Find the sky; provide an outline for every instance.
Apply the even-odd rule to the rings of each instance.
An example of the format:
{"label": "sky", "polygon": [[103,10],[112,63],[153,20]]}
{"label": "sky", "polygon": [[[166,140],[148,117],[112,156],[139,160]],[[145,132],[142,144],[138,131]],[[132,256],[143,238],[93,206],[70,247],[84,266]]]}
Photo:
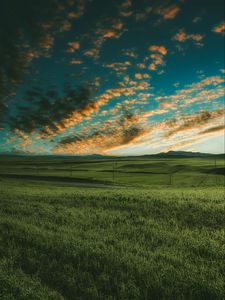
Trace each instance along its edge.
{"label": "sky", "polygon": [[218,0],[64,0],[2,0],[0,6],[0,153],[25,154],[83,155],[92,154],[115,155],[140,155],[179,150],[210,153],[224,153],[225,106],[224,93],[224,77],[225,73],[224,50],[225,25],[224,16],[224,0]]}

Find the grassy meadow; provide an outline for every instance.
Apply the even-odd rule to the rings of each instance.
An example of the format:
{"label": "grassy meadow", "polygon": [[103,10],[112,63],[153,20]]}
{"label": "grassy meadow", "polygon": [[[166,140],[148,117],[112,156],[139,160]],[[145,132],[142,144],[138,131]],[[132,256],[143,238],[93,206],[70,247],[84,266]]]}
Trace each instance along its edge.
{"label": "grassy meadow", "polygon": [[[107,159],[77,160],[69,158],[35,158],[14,157],[0,159],[0,300],[29,300],[122,299],[225,299],[225,197],[223,167],[224,160],[220,159],[214,160],[210,158],[151,158],[123,158],[115,160]],[[87,183],[82,187],[73,185],[73,181]],[[105,187],[99,187],[98,183],[106,183]]]}
{"label": "grassy meadow", "polygon": [[71,181],[71,179],[75,181],[94,182],[99,182],[107,184],[113,184],[137,187],[137,186],[170,185],[179,187],[188,186],[201,186],[224,185],[224,169],[225,171],[224,157],[171,157],[139,157],[109,158],[93,158],[53,157],[3,157],[0,157],[0,176],[12,175],[10,178],[41,179],[54,179],[60,181]]}

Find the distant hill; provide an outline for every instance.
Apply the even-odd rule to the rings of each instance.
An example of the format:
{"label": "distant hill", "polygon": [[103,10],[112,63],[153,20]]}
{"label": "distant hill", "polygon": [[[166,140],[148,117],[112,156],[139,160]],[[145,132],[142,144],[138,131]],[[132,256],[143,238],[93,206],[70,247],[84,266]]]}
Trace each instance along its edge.
{"label": "distant hill", "polygon": [[224,158],[225,156],[225,154],[217,154],[203,153],[199,152],[183,151],[169,151],[167,152],[163,152],[156,154],[148,155],[144,155],[146,158],[146,156],[151,157],[171,158],[184,158],[201,157],[213,157]]}
{"label": "distant hill", "polygon": [[34,157],[39,159],[46,158],[59,158],[72,159],[70,158],[77,159],[87,159],[91,160],[98,159],[113,159],[118,158],[116,159],[123,158],[133,158],[140,158],[138,157],[148,158],[146,157],[152,158],[156,157],[161,158],[187,158],[200,157],[204,158],[209,157],[225,158],[225,154],[214,154],[197,152],[183,151],[169,151],[167,152],[163,152],[155,154],[149,154],[133,156],[114,156],[97,154],[87,155],[39,155],[35,155],[12,153],[0,153],[0,158],[7,157],[13,157],[17,158],[22,157]]}
{"label": "distant hill", "polygon": [[177,156],[188,157],[203,157],[214,156],[215,154],[204,153],[198,152],[181,151],[171,151],[167,152],[163,152],[155,155],[162,156],[174,156],[179,157]]}

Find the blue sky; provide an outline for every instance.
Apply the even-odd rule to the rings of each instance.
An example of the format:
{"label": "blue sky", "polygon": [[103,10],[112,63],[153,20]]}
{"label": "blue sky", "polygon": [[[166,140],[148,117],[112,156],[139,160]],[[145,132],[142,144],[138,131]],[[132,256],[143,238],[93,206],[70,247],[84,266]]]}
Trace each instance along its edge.
{"label": "blue sky", "polygon": [[178,1],[125,0],[109,1],[93,0],[41,1],[35,6],[34,1],[22,0],[19,5],[15,0],[11,0],[9,4],[1,4],[0,55],[0,152],[31,154],[89,154],[96,153],[116,155],[135,155],[174,150],[181,150],[220,153],[224,152],[224,37],[225,33],[224,10],[224,1],[182,0]]}

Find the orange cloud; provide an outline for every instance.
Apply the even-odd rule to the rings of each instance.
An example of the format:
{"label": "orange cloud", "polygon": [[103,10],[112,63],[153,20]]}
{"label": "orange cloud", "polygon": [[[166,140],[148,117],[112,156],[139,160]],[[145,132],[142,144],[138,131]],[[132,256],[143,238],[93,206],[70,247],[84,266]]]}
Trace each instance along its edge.
{"label": "orange cloud", "polygon": [[224,21],[222,22],[218,25],[214,27],[212,31],[216,33],[218,33],[225,34],[225,22]]}
{"label": "orange cloud", "polygon": [[212,76],[203,79],[199,82],[188,85],[186,88],[177,90],[175,94],[171,95],[164,96],[160,96],[155,98],[156,101],[164,101],[173,103],[179,105],[179,107],[184,107],[192,103],[203,103],[210,102],[224,96],[224,90],[223,83],[224,85],[224,80],[222,77],[218,76]]}
{"label": "orange cloud", "polygon": [[165,20],[169,20],[174,19],[180,10],[179,6],[175,5],[171,5],[171,6],[164,8],[159,8],[157,11],[158,14],[162,16]]}
{"label": "orange cloud", "polygon": [[[168,151],[172,149],[176,149],[188,144],[192,144],[201,140],[207,138],[211,136],[221,135],[224,129],[224,119],[225,109],[219,109],[212,111],[201,111],[192,115],[182,115],[151,125],[145,125],[145,133],[140,140],[136,141],[136,146],[146,146],[150,144],[152,148],[158,148],[162,151]],[[143,113],[141,117],[145,118],[153,116],[157,114],[165,113],[168,111],[159,109]]]}
{"label": "orange cloud", "polygon": [[89,154],[95,152],[102,153],[128,145],[136,142],[145,132],[140,123],[140,119],[136,116],[126,111],[124,115],[119,119],[112,121],[106,121],[101,127],[96,129],[93,133],[87,133],[82,136],[80,135],[75,136],[67,138],[61,141],[54,149],[54,153],[81,154]]}
{"label": "orange cloud", "polygon": [[149,51],[154,52],[154,53],[150,55],[151,60],[152,58],[152,62],[149,66],[149,70],[154,71],[158,70],[157,69],[157,66],[161,65],[165,65],[164,58],[163,58],[167,53],[167,49],[163,46],[153,45],[149,47]]}
{"label": "orange cloud", "polygon": [[39,47],[44,50],[48,50],[53,47],[54,42],[54,38],[50,35],[46,35],[46,36],[42,38],[39,42]]}
{"label": "orange cloud", "polygon": [[50,129],[47,125],[44,129],[43,132],[43,137],[48,136],[54,136],[62,132],[66,129],[71,127],[81,122],[85,119],[89,119],[91,115],[99,111],[100,106],[104,105],[109,101],[106,99],[99,99],[99,100],[91,102],[84,107],[80,110],[71,112],[69,117],[64,118],[58,123],[54,123],[54,130]]}
{"label": "orange cloud", "polygon": [[20,143],[18,145],[19,148],[24,149],[25,149],[33,143],[31,138],[29,137],[31,136],[29,136],[22,131],[16,128],[15,130],[14,128],[14,131],[17,135],[19,137]]}
{"label": "orange cloud", "polygon": [[163,65],[164,64],[163,57],[159,54],[151,54],[150,57],[154,62],[155,65]]}
{"label": "orange cloud", "polygon": [[133,58],[137,58],[138,56],[138,54],[133,50],[127,49],[129,50],[126,50],[122,53],[126,56],[128,56]]}
{"label": "orange cloud", "polygon": [[60,28],[60,32],[62,32],[69,31],[71,28],[71,23],[69,21],[66,20],[61,24]]}
{"label": "orange cloud", "polygon": [[183,131],[189,130],[195,128],[199,129],[203,126],[207,125],[213,121],[220,118],[224,116],[225,110],[223,109],[219,109],[211,112],[206,111],[202,111],[192,116],[181,116],[178,120],[174,120],[171,124],[167,124],[169,129],[167,133],[165,133],[165,137],[170,137]]}
{"label": "orange cloud", "polygon": [[130,0],[125,0],[120,6],[119,11],[120,9],[120,13],[119,13],[121,17],[129,17],[134,13],[129,9],[131,9],[132,3],[132,1]]}
{"label": "orange cloud", "polygon": [[92,41],[93,46],[91,49],[84,51],[84,55],[97,59],[99,58],[100,50],[105,41],[109,39],[117,39],[122,35],[125,30],[123,29],[124,25],[120,20],[121,19],[109,19],[101,22],[98,22],[96,28],[95,27],[95,32],[91,38],[90,36],[90,40]]}
{"label": "orange cloud", "polygon": [[123,62],[114,63],[103,65],[106,67],[114,70],[120,72],[120,71],[124,71],[128,69],[129,66],[130,68],[131,64],[129,61],[125,61]]}
{"label": "orange cloud", "polygon": [[164,56],[165,55],[167,54],[167,49],[163,46],[153,45],[149,47],[149,50],[153,52],[157,52]]}
{"label": "orange cloud", "polygon": [[80,43],[76,41],[72,42],[69,42],[68,45],[69,47],[66,51],[69,53],[73,53],[80,48]]}
{"label": "orange cloud", "polygon": [[156,110],[149,111],[142,113],[142,117],[146,118],[149,117],[156,115],[163,114],[168,112],[168,110],[162,109],[154,109]]}
{"label": "orange cloud", "polygon": [[144,73],[143,76],[143,78],[148,79],[150,78],[150,75],[146,73]]}
{"label": "orange cloud", "polygon": [[76,59],[72,59],[69,63],[72,65],[80,65],[84,62],[83,61]]}
{"label": "orange cloud", "polygon": [[71,19],[77,19],[83,16],[85,12],[86,2],[87,1],[81,0],[76,0],[75,4],[73,0],[73,2],[71,6],[74,6],[76,10],[68,12],[68,18]]}
{"label": "orange cloud", "polygon": [[173,40],[177,41],[182,43],[188,40],[190,40],[194,41],[196,45],[202,45],[201,43],[202,41],[204,36],[199,34],[189,34],[185,33],[185,31],[184,30],[180,30],[173,38]]}
{"label": "orange cloud", "polygon": [[116,36],[116,32],[114,31],[107,31],[103,36],[103,38],[111,38]]}
{"label": "orange cloud", "polygon": [[141,80],[142,78],[142,74],[138,73],[137,74],[136,72],[135,77],[137,80]]}
{"label": "orange cloud", "polygon": [[91,49],[90,49],[84,52],[84,55],[88,57],[97,57],[99,52],[98,49],[93,48]]}
{"label": "orange cloud", "polygon": [[115,29],[118,30],[122,30],[124,26],[124,24],[122,22],[118,21],[116,22],[111,26]]}
{"label": "orange cloud", "polygon": [[127,11],[129,12],[120,12],[120,16],[125,17],[130,17],[132,15],[132,11]]}
{"label": "orange cloud", "polygon": [[174,37],[174,40],[181,42],[183,42],[187,40],[188,38],[187,39],[187,34],[183,31],[178,32]]}

